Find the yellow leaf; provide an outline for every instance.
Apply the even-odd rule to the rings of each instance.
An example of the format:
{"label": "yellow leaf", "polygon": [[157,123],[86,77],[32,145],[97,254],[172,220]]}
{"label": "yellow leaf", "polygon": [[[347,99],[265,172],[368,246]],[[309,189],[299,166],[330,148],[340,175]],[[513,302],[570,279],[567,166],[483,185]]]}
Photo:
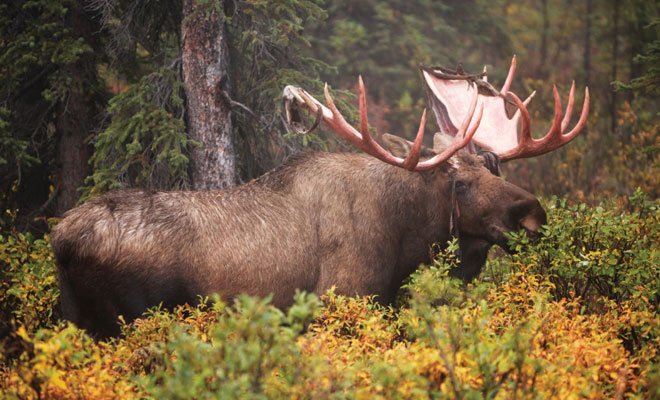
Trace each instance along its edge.
{"label": "yellow leaf", "polygon": [[31,342],[31,340],[24,326],[20,326],[16,332],[17,335],[21,338],[28,342]]}
{"label": "yellow leaf", "polygon": [[60,377],[61,374],[62,376],[62,371],[57,371],[54,375],[50,380],[50,384],[51,383],[60,389],[64,391],[68,389],[67,388],[66,384]]}

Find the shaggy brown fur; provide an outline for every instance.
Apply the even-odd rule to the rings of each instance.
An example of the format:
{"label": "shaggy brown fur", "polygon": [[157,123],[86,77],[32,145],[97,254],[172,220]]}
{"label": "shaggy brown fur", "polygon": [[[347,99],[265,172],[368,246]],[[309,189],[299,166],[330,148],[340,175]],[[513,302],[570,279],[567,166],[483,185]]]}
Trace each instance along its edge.
{"label": "shaggy brown fur", "polygon": [[[430,245],[450,240],[450,175],[455,177],[463,262],[456,274],[468,280],[478,275],[491,244],[507,247],[504,232],[525,228],[532,232],[545,222],[545,212],[532,195],[490,173],[476,156],[457,154],[452,162],[428,172],[412,172],[389,165],[364,154],[342,153],[307,153],[292,158],[282,166],[249,183],[224,191],[190,192],[167,192],[132,189],[115,191],[91,200],[68,212],[52,233],[52,243],[58,266],[62,305],[65,317],[100,337],[118,334],[118,315],[130,322],[147,309],[160,303],[167,307],[197,300],[197,296],[217,292],[229,301],[241,292],[259,296],[273,295],[273,303],[280,308],[290,305],[296,289],[322,294],[334,285],[340,295],[375,295],[383,303],[391,302],[404,279],[422,263],[429,261]],[[406,152],[408,143],[389,138],[389,146],[395,155]]]}

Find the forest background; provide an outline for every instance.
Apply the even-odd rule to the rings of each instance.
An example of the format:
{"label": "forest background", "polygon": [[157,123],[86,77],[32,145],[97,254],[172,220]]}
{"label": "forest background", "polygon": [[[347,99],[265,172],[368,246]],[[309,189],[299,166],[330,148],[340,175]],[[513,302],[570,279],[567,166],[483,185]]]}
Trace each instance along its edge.
{"label": "forest background", "polygon": [[[660,398],[660,118],[660,9],[657,1],[475,0],[355,0],[349,1],[295,0],[161,0],[23,0],[0,3],[0,284],[0,398]],[[276,310],[264,300],[243,297],[229,305],[214,297],[168,312],[158,309],[123,329],[123,337],[99,343],[59,317],[57,281],[48,228],[75,204],[114,188],[196,189],[223,188],[252,179],[281,164],[290,155],[303,150],[354,151],[322,128],[304,138],[291,133],[284,122],[280,97],[285,84],[297,85],[321,99],[322,83],[328,81],[343,113],[355,121],[357,75],[363,75],[368,92],[370,121],[374,130],[412,137],[426,101],[418,66],[433,64],[479,72],[487,65],[489,81],[499,88],[515,53],[519,67],[511,89],[521,97],[538,92],[529,107],[535,138],[546,133],[553,114],[552,84],[556,84],[564,104],[572,81],[576,83],[576,104],[582,104],[583,88],[588,85],[591,95],[588,125],[575,141],[552,153],[503,165],[505,178],[540,197],[549,217],[543,240],[531,245],[524,236],[511,235],[517,255],[491,257],[478,280],[467,284],[447,278],[447,270],[456,266],[455,242],[409,279],[395,307],[382,307],[369,298],[344,298],[331,292],[321,298],[301,293],[289,311]],[[426,132],[437,129],[429,120]]]}
{"label": "forest background", "polygon": [[[521,96],[538,91],[530,108],[535,136],[540,137],[549,127],[553,112],[552,85],[556,83],[564,103],[572,80],[577,84],[577,104],[581,104],[582,88],[588,86],[592,94],[588,126],[573,144],[551,154],[505,165],[508,179],[540,196],[556,195],[593,203],[612,194],[629,195],[639,186],[655,199],[659,189],[658,110],[660,46],[657,3],[650,1],[431,1],[199,1],[70,1],[34,0],[1,4],[0,81],[0,222],[4,228],[45,231],[47,217],[60,216],[80,200],[112,188],[134,186],[164,189],[219,188],[250,180],[280,164],[289,155],[307,147],[335,151],[349,148],[324,132],[304,139],[291,134],[283,120],[279,98],[285,84],[298,85],[317,95],[325,81],[345,95],[344,111],[352,114],[357,76],[363,74],[368,92],[372,125],[379,131],[410,137],[427,100],[420,79],[419,65],[437,64],[453,68],[461,62],[467,71],[478,72],[488,65],[490,82],[502,84],[512,55],[518,56],[518,69],[512,90]],[[434,121],[429,121],[427,131],[435,131]],[[202,120],[205,111],[214,116]],[[204,88],[204,79],[214,84]]]}

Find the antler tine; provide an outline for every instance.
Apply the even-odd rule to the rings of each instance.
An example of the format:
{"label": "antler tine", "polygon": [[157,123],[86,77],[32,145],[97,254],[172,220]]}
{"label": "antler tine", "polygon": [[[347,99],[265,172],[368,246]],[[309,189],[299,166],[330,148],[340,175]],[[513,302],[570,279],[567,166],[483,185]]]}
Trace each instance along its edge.
{"label": "antler tine", "polygon": [[564,132],[569,124],[572,113],[574,102],[575,81],[572,81],[572,83],[567,104],[566,112],[561,124],[561,131]]}
{"label": "antler tine", "polygon": [[561,128],[562,110],[560,97],[557,90],[556,85],[553,85],[553,93],[555,104],[555,112],[552,125],[550,129],[546,135],[539,140],[546,142],[547,146],[551,146],[555,143],[561,143],[561,138],[562,132]]}
{"label": "antler tine", "polygon": [[586,124],[589,108],[589,92],[587,87],[585,90],[585,98],[581,115],[579,120],[575,127],[569,132],[565,134],[565,130],[569,122],[574,100],[574,85],[572,86],[566,111],[566,114],[562,120],[562,110],[561,103],[558,92],[555,85],[553,85],[553,93],[555,101],[555,113],[552,126],[546,135],[542,138],[537,140],[531,137],[530,121],[529,116],[524,104],[520,100],[513,92],[509,93],[518,107],[522,114],[523,127],[520,140],[517,146],[513,149],[499,155],[502,162],[517,158],[523,158],[537,156],[551,151],[568,143],[576,137]]}
{"label": "antler tine", "polygon": [[582,111],[579,120],[575,127],[569,132],[563,135],[567,143],[573,139],[579,134],[586,124],[589,111],[589,104],[590,96],[588,86],[585,89],[585,96]]}
{"label": "antler tine", "polygon": [[367,113],[366,98],[366,92],[361,74],[358,78],[359,96],[360,125],[360,129],[362,136],[362,140],[365,144],[371,142],[372,140],[369,130],[368,117]]}
{"label": "antler tine", "polygon": [[536,91],[533,91],[523,102],[523,104],[525,107],[528,106],[531,101],[534,97],[536,93]]}
{"label": "antler tine", "polygon": [[[522,140],[531,140],[531,119],[528,111],[526,108],[531,101],[534,97],[537,91],[533,91],[520,105],[516,103],[518,107],[514,115],[513,120],[521,120],[522,124],[520,135],[519,135]],[[514,92],[510,92],[511,96],[515,96]]]}
{"label": "antler tine", "polygon": [[[467,114],[459,130],[456,134],[456,137],[463,137],[464,141],[466,137],[466,132],[468,128],[474,114],[475,109],[478,102],[478,93],[476,91]],[[475,123],[480,123],[480,117]],[[473,127],[472,131],[473,129],[476,133],[476,127]],[[481,110],[483,110],[483,105],[481,105]],[[469,132],[468,135],[469,137]]]}
{"label": "antler tine", "polygon": [[[522,104],[516,94],[510,91],[509,95],[513,98],[516,103],[518,107],[518,111],[520,114],[522,125],[520,137],[521,142],[528,142],[533,140],[531,133],[531,118],[524,102]],[[527,100],[531,100],[531,95]]]}
{"label": "antler tine", "polygon": [[422,139],[423,141],[426,119],[426,109],[424,109],[416,137],[410,152],[404,161],[402,166],[409,170],[414,170],[418,164],[421,153]]}
{"label": "antler tine", "polygon": [[503,86],[500,92],[505,97],[508,93],[514,77],[516,68],[516,58],[515,54],[512,58],[512,59],[509,71],[507,77]]}

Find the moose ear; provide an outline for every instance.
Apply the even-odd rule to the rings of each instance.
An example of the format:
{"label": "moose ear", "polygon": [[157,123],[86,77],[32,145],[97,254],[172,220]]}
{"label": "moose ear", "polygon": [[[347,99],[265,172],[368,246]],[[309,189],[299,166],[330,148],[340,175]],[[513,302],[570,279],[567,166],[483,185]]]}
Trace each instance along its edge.
{"label": "moose ear", "polygon": [[382,137],[382,140],[385,147],[395,156],[401,158],[405,158],[409,153],[413,143],[406,140],[397,136],[385,133]]}
{"label": "moose ear", "polygon": [[433,145],[433,149],[437,152],[440,152],[448,147],[451,143],[454,137],[450,135],[440,132],[436,132],[434,135]]}
{"label": "moose ear", "polygon": [[483,164],[493,175],[497,176],[501,176],[500,163],[500,158],[496,153],[488,151],[481,151],[477,157]]}
{"label": "moose ear", "polygon": [[[405,158],[409,154],[413,144],[413,142],[409,141],[397,136],[385,133],[382,137],[383,146],[393,155],[400,158]],[[435,153],[426,147],[422,145],[421,154],[421,158],[425,159],[433,157]]]}
{"label": "moose ear", "polygon": [[[435,132],[433,140],[433,153],[439,154],[443,151],[450,146],[454,138],[455,137],[441,132]],[[446,161],[455,168],[458,168],[459,164],[457,159],[455,155]]]}

